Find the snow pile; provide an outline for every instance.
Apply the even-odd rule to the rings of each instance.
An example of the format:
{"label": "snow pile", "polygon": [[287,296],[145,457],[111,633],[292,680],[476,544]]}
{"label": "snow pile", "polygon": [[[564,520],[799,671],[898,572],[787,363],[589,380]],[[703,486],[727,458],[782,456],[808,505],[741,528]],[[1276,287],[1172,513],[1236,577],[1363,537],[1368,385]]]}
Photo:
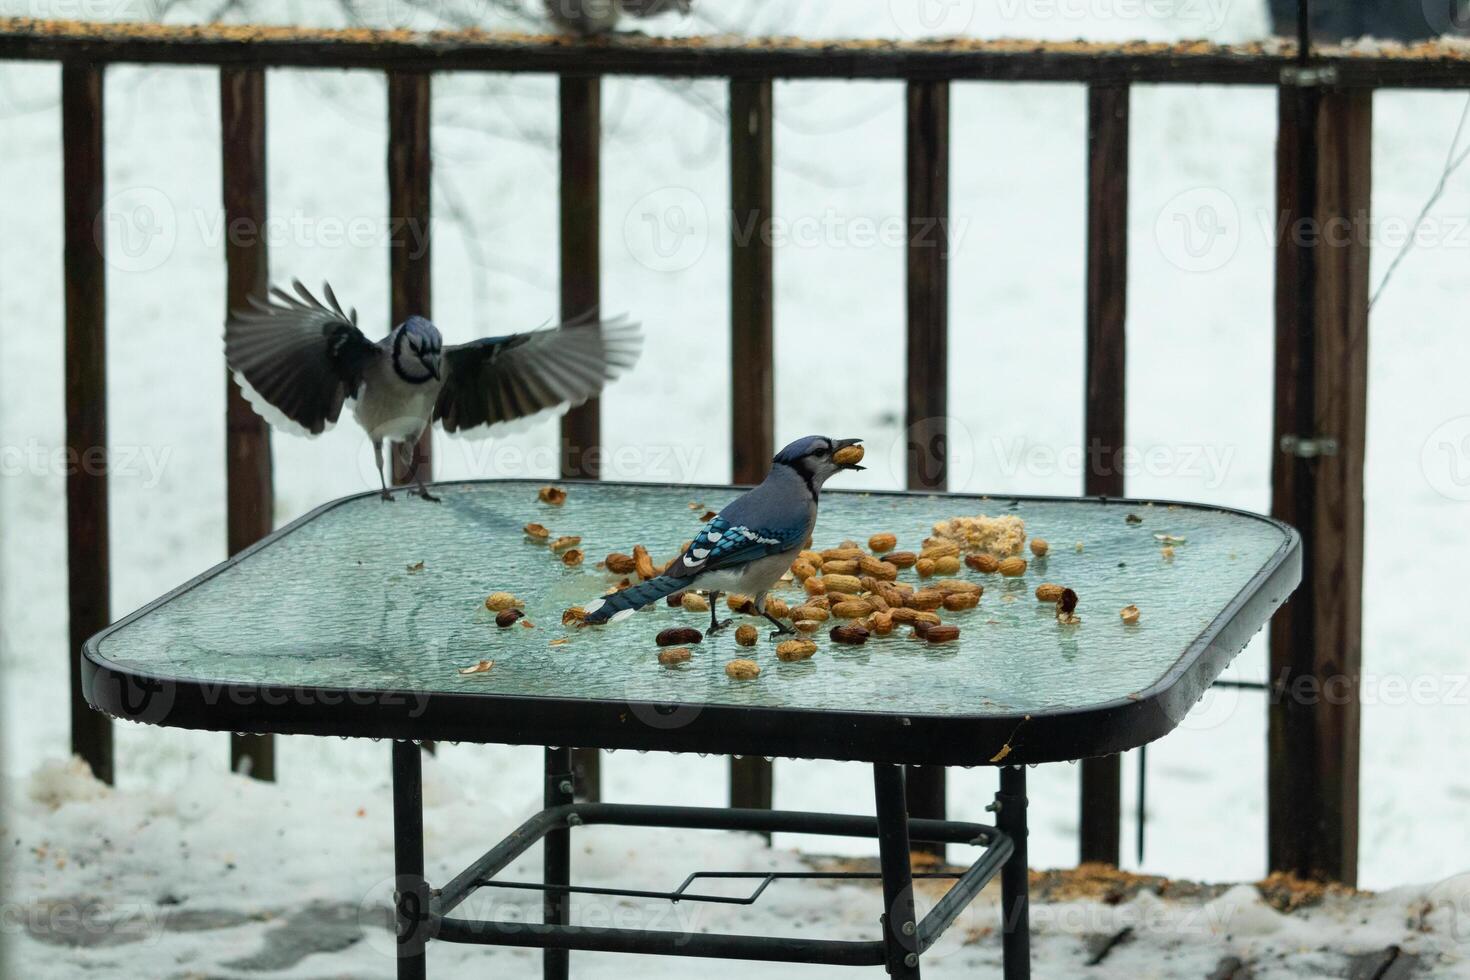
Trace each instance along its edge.
{"label": "snow pile", "polygon": [[64,761],[53,761],[40,765],[30,776],[27,782],[26,797],[33,802],[52,809],[60,808],[64,803],[93,801],[105,798],[111,794],[111,788],[96,778],[89,767],[79,757],[72,757]]}

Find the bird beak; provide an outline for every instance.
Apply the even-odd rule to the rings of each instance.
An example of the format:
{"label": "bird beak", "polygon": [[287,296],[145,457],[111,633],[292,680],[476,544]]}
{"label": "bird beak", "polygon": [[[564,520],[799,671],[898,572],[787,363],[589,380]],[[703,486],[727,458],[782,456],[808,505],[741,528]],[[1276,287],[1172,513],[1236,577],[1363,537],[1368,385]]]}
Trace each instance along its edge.
{"label": "bird beak", "polygon": [[[835,445],[836,449],[839,450],[860,444],[863,439],[844,439],[836,441]],[[847,464],[842,467],[843,469],[861,471],[867,468],[859,464]]]}
{"label": "bird beak", "polygon": [[425,362],[433,377],[437,381],[442,381],[440,366],[440,358],[436,356]]}

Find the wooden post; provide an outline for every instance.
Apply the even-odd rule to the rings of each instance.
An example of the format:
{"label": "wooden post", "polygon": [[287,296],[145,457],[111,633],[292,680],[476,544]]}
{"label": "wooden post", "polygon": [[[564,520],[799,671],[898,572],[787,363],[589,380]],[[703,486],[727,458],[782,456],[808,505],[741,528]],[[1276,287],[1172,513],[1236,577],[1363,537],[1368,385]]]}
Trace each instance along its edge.
{"label": "wooden post", "polygon": [[104,206],[103,68],[89,63],[65,63],[62,69],[65,313],[65,401],[68,468],[66,483],[68,538],[69,642],[67,653],[71,683],[71,750],[90,765],[95,777],[110,784],[115,780],[110,719],[86,705],[81,686],[80,651],[84,642],[110,622],[110,579],[106,403],[106,286]]}
{"label": "wooden post", "polygon": [[[226,313],[246,307],[249,296],[263,295],[268,286],[268,251],[264,231],[267,218],[266,113],[265,72],[258,68],[221,68],[220,75],[222,179],[226,234],[225,251],[227,287]],[[273,525],[273,484],[269,425],[250,406],[226,369],[227,545],[232,556],[269,534]],[[275,778],[274,741],[270,735],[230,736],[230,763],[232,771],[246,770],[251,777],[268,781]]]}
{"label": "wooden post", "polygon": [[[431,75],[423,71],[389,71],[388,76],[388,97],[389,135],[388,154],[390,241],[391,327],[414,315],[432,318],[430,226],[432,161],[431,148]],[[420,457],[420,475],[425,482],[432,480],[432,428],[425,428],[415,448]],[[409,484],[410,464],[394,452],[390,463],[393,485]],[[423,741],[423,749],[431,754],[436,750],[433,742]]]}
{"label": "wooden post", "polygon": [[[950,119],[948,82],[908,82],[906,124],[907,300],[907,379],[906,384],[907,488],[940,491],[947,487],[947,435],[949,204]],[[946,809],[946,774],[943,767],[910,767],[906,780],[907,807],[912,817],[944,818]],[[943,857],[945,848],[943,844],[923,843],[913,847]]]}
{"label": "wooden post", "polygon": [[1268,855],[1270,869],[1354,885],[1357,877],[1361,627],[1364,504],[1363,483],[1367,384],[1367,334],[1372,115],[1372,91],[1323,91],[1312,86],[1284,85],[1280,92],[1277,189],[1276,386],[1273,440],[1273,515],[1295,525],[1303,535],[1303,578],[1293,600],[1276,615],[1270,634],[1272,696],[1269,710]]}
{"label": "wooden post", "polygon": [[[431,318],[431,270],[430,229],[431,205],[431,74],[417,71],[389,71],[388,80],[389,143],[388,147],[391,299],[391,328],[413,314]],[[432,477],[432,432],[426,428],[417,446],[422,459],[422,475],[426,482]],[[392,464],[394,485],[408,483],[408,467],[395,453]]]}
{"label": "wooden post", "polygon": [[[1087,283],[1086,308],[1085,454],[1087,461],[1084,490],[1087,495],[1122,496],[1125,491],[1123,470],[1117,464],[1117,454],[1125,445],[1127,245],[1129,145],[1129,89],[1125,84],[1089,88]],[[1080,815],[1080,860],[1118,865],[1121,857],[1121,756],[1084,759],[1081,764]]]}
{"label": "wooden post", "polygon": [[[732,418],[733,481],[738,484],[755,484],[765,479],[775,453],[774,402],[774,311],[773,256],[768,227],[773,211],[773,91],[771,79],[732,79],[729,88],[732,238],[731,244]],[[730,798],[732,806],[770,808],[773,800],[772,765],[758,756],[730,760]]]}
{"label": "wooden post", "polygon": [[[600,99],[601,89],[599,76],[563,76],[559,83],[560,131],[560,315],[563,320],[574,319],[600,308]],[[561,421],[561,473],[564,478],[600,479],[600,404],[595,398],[568,412]],[[596,749],[573,749],[571,762],[577,800],[601,801],[600,754]]]}

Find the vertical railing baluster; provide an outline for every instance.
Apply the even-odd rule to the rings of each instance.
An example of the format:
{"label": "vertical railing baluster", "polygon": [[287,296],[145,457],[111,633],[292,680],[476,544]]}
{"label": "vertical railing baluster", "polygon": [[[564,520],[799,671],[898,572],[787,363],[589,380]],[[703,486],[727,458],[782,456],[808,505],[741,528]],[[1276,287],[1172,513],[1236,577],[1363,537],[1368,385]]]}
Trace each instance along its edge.
{"label": "vertical railing baluster", "polygon": [[[560,314],[563,320],[575,319],[601,307],[600,222],[601,79],[596,76],[561,76],[559,83],[560,253]],[[600,478],[600,405],[596,398],[564,415],[561,425],[561,473],[566,478]],[[573,749],[572,758],[576,796],[583,801],[601,800],[600,753],[595,749]]]}
{"label": "vertical railing baluster", "polygon": [[68,469],[66,480],[68,548],[69,643],[67,652],[71,682],[71,749],[107,784],[114,781],[113,741],[110,719],[86,705],[81,686],[80,651],[84,642],[110,622],[110,555],[109,544],[106,395],[106,268],[105,264],[103,68],[92,63],[65,63],[62,68],[65,315],[65,402]]}
{"label": "vertical railing baluster", "polygon": [[[775,452],[774,401],[774,322],[773,257],[768,227],[773,211],[773,87],[770,79],[732,79],[729,85],[731,201],[731,325],[733,481],[738,484],[756,484],[765,478]],[[736,807],[770,808],[773,798],[772,765],[759,757],[746,757],[730,761],[730,801]]]}
{"label": "vertical railing baluster", "polygon": [[1277,172],[1277,213],[1282,236],[1276,247],[1275,415],[1273,433],[1273,515],[1298,527],[1303,539],[1303,579],[1292,600],[1277,613],[1271,625],[1268,780],[1268,868],[1353,885],[1357,877],[1364,494],[1372,157],[1372,91],[1323,91],[1309,67],[1280,91]]}
{"label": "vertical railing baluster", "polygon": [[[431,74],[419,71],[389,71],[388,76],[388,169],[390,236],[391,328],[413,314],[432,319],[431,261],[430,234],[432,161],[431,146]],[[420,474],[426,482],[433,478],[432,427],[424,431],[415,450],[420,456]],[[409,483],[410,462],[392,454],[392,483],[399,485]],[[436,749],[433,742],[424,741],[423,748],[431,753]]]}
{"label": "vertical railing baluster", "polygon": [[[221,68],[220,77],[221,149],[227,283],[226,311],[245,308],[250,296],[263,294],[268,286],[268,255],[265,228],[267,217],[266,119],[265,71],[259,68]],[[269,425],[252,408],[226,370],[227,545],[229,554],[236,554],[270,533],[273,525],[273,477]],[[230,764],[233,772],[243,769],[256,779],[271,780],[275,777],[274,741],[270,735],[230,736]]]}
{"label": "vertical railing baluster", "polygon": [[[1095,85],[1088,91],[1087,232],[1084,442],[1087,464],[1083,490],[1089,495],[1118,497],[1125,493],[1123,469],[1113,464],[1125,444],[1127,241],[1129,172],[1130,91],[1128,85]],[[1082,760],[1080,778],[1079,852],[1081,861],[1118,865],[1121,855],[1121,756],[1112,756]]]}
{"label": "vertical railing baluster", "polygon": [[[392,71],[388,73],[389,144],[388,149],[390,240],[391,328],[413,314],[431,318],[431,270],[430,229],[431,207],[431,74],[417,71]],[[426,482],[432,475],[432,431],[426,430],[418,443]],[[408,482],[408,464],[395,453],[392,465],[395,485]]]}
{"label": "vertical railing baluster", "polygon": [[[950,87],[948,81],[910,81],[906,93],[907,340],[906,391],[907,487],[917,490],[944,490],[947,485],[947,444],[949,204],[950,128]],[[944,818],[946,807],[946,772],[941,766],[910,768],[906,782],[909,813],[914,817]],[[944,845],[927,843],[914,847],[943,856]]]}

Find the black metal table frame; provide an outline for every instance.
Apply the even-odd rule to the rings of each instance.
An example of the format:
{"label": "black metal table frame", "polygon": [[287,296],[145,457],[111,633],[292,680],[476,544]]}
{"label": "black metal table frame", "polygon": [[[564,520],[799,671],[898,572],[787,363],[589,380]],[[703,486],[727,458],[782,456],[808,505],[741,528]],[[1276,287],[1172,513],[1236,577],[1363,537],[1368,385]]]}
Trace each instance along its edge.
{"label": "black metal table frame", "polygon": [[[545,807],[440,889],[431,889],[425,875],[420,747],[412,741],[394,741],[392,753],[395,844],[395,908],[398,980],[426,978],[429,941],[542,948],[544,980],[568,980],[570,950],[600,951],[857,966],[884,965],[891,978],[918,980],[921,956],[997,873],[1002,877],[1003,980],[1028,980],[1030,973],[1025,767],[1002,767],[999,791],[990,809],[997,814],[997,826],[907,817],[902,765],[874,763],[875,817],[791,811],[585,803],[574,803],[570,749],[545,749]],[[605,888],[576,888],[570,882],[570,836],[573,827],[593,824],[877,838],[884,907],[881,939],[856,941],[679,932],[570,925],[570,896],[576,893],[751,904],[774,878],[875,877],[869,874],[692,873],[675,892],[661,893]],[[985,850],[964,873],[939,875],[957,880],[922,920],[916,920],[910,841],[977,845]],[[537,889],[543,892],[543,923],[473,920],[450,915],[476,889],[494,885]],[[544,849],[544,884],[493,882],[495,875],[540,840]],[[756,877],[763,882],[745,899],[694,895],[685,890],[697,877]]]}

